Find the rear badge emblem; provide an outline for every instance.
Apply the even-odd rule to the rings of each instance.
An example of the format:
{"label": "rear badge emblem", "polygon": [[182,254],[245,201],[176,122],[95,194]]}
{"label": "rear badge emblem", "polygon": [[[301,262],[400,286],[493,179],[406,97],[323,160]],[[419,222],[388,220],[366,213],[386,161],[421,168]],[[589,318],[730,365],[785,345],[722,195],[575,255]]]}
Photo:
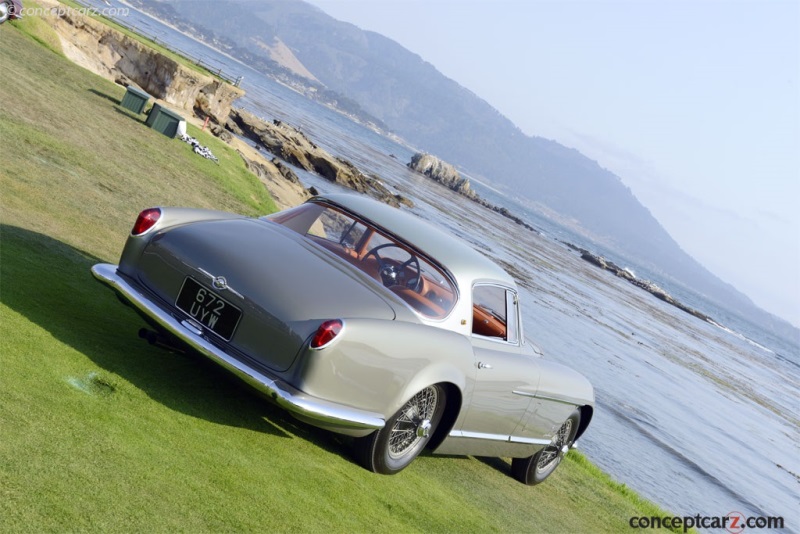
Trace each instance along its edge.
{"label": "rear badge emblem", "polygon": [[218,276],[213,279],[213,280],[212,284],[215,289],[219,290],[223,290],[227,288],[228,286],[226,279],[222,276]]}
{"label": "rear badge emblem", "polygon": [[[211,284],[213,288],[219,291],[226,290],[239,297],[244,298],[241,294],[234,289],[228,285],[227,279],[223,276],[216,276],[205,270],[201,268],[198,268],[198,271],[207,277],[211,280]],[[2,0],[0,0],[1,4]]]}

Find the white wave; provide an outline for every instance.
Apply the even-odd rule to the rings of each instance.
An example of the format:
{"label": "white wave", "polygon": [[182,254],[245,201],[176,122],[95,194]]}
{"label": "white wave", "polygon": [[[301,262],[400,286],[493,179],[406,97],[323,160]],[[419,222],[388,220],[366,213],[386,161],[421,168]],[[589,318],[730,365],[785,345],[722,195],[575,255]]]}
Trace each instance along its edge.
{"label": "white wave", "polygon": [[771,354],[775,354],[774,351],[748,338],[742,334],[728,328],[708,318],[709,323],[734,336],[762,350]]}

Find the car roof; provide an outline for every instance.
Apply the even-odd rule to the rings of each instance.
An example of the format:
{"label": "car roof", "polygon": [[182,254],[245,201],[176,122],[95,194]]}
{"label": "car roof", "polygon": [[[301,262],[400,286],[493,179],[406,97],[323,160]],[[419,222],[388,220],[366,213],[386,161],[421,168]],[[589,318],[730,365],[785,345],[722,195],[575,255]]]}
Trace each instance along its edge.
{"label": "car roof", "polygon": [[364,196],[345,194],[332,194],[313,197],[310,201],[323,201],[336,205],[361,217],[392,234],[416,248],[432,259],[438,262],[455,276],[460,284],[480,279],[490,279],[512,287],[516,285],[512,277],[497,264],[455,236],[440,229],[412,214]]}

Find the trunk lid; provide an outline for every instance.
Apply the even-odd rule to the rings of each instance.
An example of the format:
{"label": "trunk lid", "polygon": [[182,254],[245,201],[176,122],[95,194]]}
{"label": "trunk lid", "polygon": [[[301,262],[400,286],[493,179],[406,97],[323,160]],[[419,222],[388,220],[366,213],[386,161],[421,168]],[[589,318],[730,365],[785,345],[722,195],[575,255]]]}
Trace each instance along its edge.
{"label": "trunk lid", "polygon": [[[220,335],[209,333],[209,338],[229,345],[250,359],[275,371],[285,371],[290,367],[303,344],[324,320],[336,318],[371,318],[394,320],[396,311],[379,293],[384,290],[379,283],[295,232],[272,222],[254,219],[239,219],[195,223],[166,229],[153,238],[140,258],[137,273],[140,281],[170,305],[191,313],[206,327],[213,326]],[[221,306],[228,310],[217,325],[212,314]],[[214,306],[208,306],[209,299],[223,299]],[[234,332],[229,340],[225,340],[227,327]],[[237,321],[231,306],[242,312]],[[231,324],[220,330],[219,325],[226,320]],[[199,286],[209,293],[196,294]],[[199,301],[206,299],[202,310]],[[187,282],[187,276],[198,283]]]}

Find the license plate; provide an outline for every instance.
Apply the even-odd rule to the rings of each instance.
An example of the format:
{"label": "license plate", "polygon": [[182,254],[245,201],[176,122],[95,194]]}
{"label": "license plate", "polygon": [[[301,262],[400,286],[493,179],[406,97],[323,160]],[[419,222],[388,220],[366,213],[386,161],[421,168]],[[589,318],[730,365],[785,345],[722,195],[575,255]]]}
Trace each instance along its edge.
{"label": "license plate", "polygon": [[176,306],[204,326],[227,341],[231,338],[242,315],[242,311],[210,290],[201,285],[191,278],[187,277],[184,281],[176,302]]}

